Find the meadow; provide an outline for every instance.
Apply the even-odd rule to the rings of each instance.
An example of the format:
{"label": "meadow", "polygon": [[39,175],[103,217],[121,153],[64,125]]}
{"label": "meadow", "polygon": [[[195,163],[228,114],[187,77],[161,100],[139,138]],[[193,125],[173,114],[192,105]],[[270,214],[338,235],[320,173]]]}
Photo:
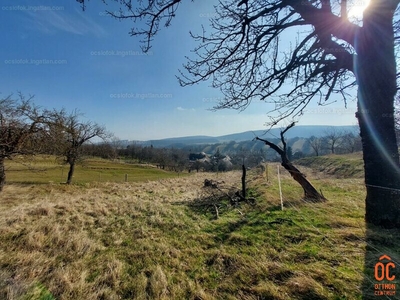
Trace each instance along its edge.
{"label": "meadow", "polygon": [[[128,163],[123,160],[114,160],[114,161],[97,158],[87,158],[78,163],[75,169],[73,180],[74,184],[84,184],[92,182],[124,182],[126,181],[131,182],[162,179],[175,177],[181,174],[173,172],[169,172],[159,169],[152,165],[140,164],[132,162]],[[7,180],[9,183],[34,184],[61,183],[66,182],[69,166],[61,163],[57,157],[53,156],[45,156],[39,155],[25,159],[20,157],[10,161],[6,161],[6,170]]]}
{"label": "meadow", "polygon": [[[240,189],[241,172],[180,174],[165,172],[154,168],[96,160],[76,170],[75,185],[60,184],[60,169],[45,159],[36,166],[45,169],[54,169],[38,179],[26,171],[14,171],[10,167],[8,174],[9,181],[0,197],[0,299],[264,299],[396,299],[397,295],[376,297],[375,292],[383,289],[374,277],[374,267],[381,255],[389,255],[399,268],[400,235],[398,231],[366,226],[364,220],[364,193],[363,178],[341,174],[339,179],[332,173],[301,167],[316,187],[322,190],[328,201],[324,203],[312,203],[302,200],[302,189],[281,169],[281,182],[284,207],[282,211],[276,171],[278,164],[268,164],[268,176],[250,170],[248,177],[248,193],[257,201],[233,206],[227,199],[216,197],[217,192],[204,187],[204,179],[212,179],[230,190]],[[122,182],[129,168],[130,179],[136,174],[143,174],[130,182]],[[108,173],[117,174],[115,181],[106,177]],[[399,275],[391,284],[399,285]]]}

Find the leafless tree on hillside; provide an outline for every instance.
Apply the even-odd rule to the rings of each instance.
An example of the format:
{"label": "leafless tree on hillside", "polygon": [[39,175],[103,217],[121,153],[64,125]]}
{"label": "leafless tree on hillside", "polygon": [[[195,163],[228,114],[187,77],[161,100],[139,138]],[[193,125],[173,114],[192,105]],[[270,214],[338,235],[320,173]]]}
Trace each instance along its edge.
{"label": "leafless tree on hillside", "polygon": [[83,116],[78,110],[74,110],[73,112],[69,113],[64,109],[60,110],[46,111],[46,122],[48,129],[49,135],[55,148],[55,152],[64,158],[64,162],[70,166],[66,183],[71,184],[76,164],[82,156],[82,146],[93,138],[98,137],[104,140],[109,135],[104,127],[90,121],[83,122],[79,119]]}
{"label": "leafless tree on hillside", "polygon": [[308,142],[310,146],[313,150],[316,156],[319,156],[321,153],[323,149],[323,140],[324,139],[313,136],[309,139],[308,138]]}
{"label": "leafless tree on hillside", "polygon": [[18,155],[31,155],[37,153],[38,149],[38,144],[34,138],[34,135],[39,133],[43,119],[43,116],[39,108],[33,104],[32,99],[33,97],[26,98],[20,93],[18,99],[14,99],[11,95],[3,99],[0,99],[0,190],[1,192],[6,181],[5,162],[6,159],[11,159]]}
{"label": "leafless tree on hillside", "polygon": [[343,134],[341,140],[341,147],[344,151],[344,153],[353,153],[362,150],[361,137],[356,133],[352,131],[346,131],[348,132],[343,132]]}
{"label": "leafless tree on hillside", "polygon": [[289,129],[295,126],[295,123],[293,123],[288,126],[283,130],[281,131],[280,135],[282,146],[283,147],[279,147],[279,146],[267,140],[256,137],[256,140],[259,140],[263,142],[274,150],[280,155],[281,159],[281,165],[288,171],[295,181],[297,181],[302,187],[304,191],[304,196],[306,200],[317,201],[326,201],[325,197],[317,191],[314,187],[306,178],[304,174],[300,172],[300,170],[295,167],[289,159],[287,155],[287,145],[285,140],[284,135]]}
{"label": "leafless tree on hillside", "polygon": [[337,149],[340,145],[342,138],[343,134],[334,127],[331,127],[324,132],[324,137],[323,137],[331,154],[335,154],[336,152],[336,147]]}

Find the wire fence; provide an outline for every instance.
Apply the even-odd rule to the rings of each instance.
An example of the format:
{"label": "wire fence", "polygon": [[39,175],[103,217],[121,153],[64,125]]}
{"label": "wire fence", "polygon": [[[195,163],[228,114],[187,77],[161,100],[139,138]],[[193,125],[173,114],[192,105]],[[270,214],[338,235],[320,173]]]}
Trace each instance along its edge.
{"label": "wire fence", "polygon": [[[400,249],[400,241],[393,238],[390,242],[391,246],[390,248],[383,245],[377,245],[377,243],[372,243],[368,233],[369,229],[366,227],[365,222],[357,222],[358,227],[363,231],[364,237],[360,237],[356,234],[352,237],[360,244],[364,244],[366,250],[364,267],[367,268],[371,266],[374,262],[378,263],[380,257],[389,253],[393,253],[393,249]],[[281,202],[281,207],[287,207],[294,210],[298,215],[302,221],[299,225],[304,231],[311,227],[323,237],[324,241],[330,245],[333,249],[337,246],[335,241],[323,233],[321,229],[315,226],[309,215],[303,213],[301,207],[288,199],[285,199],[285,195],[282,191],[282,187],[280,169],[279,165],[278,165],[276,174]],[[382,287],[379,281],[374,281],[371,277],[366,274],[368,270],[363,269],[356,267],[359,274],[364,280],[363,287],[363,299],[375,299],[378,295],[380,299],[400,299],[400,296],[396,295],[396,285],[387,286],[393,294],[390,295],[380,292]],[[323,208],[319,206],[302,199],[300,204],[303,206],[305,205],[314,212],[314,215],[324,213]],[[391,260],[394,264],[393,268],[400,268],[400,262],[398,258],[390,255]],[[400,192],[400,189],[394,189],[381,186],[367,185],[367,186]],[[347,274],[338,269],[331,266],[327,265],[332,271],[341,274],[345,277]],[[366,287],[366,282],[370,285],[371,289],[369,292],[365,291]],[[348,227],[344,226],[338,226],[338,229],[346,230]],[[369,270],[374,273],[375,278],[377,277],[376,270]],[[392,279],[396,278],[393,274]],[[270,173],[267,178],[271,177]],[[383,269],[383,272],[388,271]],[[396,254],[399,255],[400,251]]]}

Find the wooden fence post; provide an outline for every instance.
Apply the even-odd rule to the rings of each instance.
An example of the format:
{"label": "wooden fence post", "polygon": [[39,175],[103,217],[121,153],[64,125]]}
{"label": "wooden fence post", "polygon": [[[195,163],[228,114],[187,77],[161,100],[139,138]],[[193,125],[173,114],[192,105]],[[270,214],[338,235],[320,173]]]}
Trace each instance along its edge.
{"label": "wooden fence post", "polygon": [[243,163],[242,168],[242,195],[245,200],[246,198],[246,170],[245,165]]}

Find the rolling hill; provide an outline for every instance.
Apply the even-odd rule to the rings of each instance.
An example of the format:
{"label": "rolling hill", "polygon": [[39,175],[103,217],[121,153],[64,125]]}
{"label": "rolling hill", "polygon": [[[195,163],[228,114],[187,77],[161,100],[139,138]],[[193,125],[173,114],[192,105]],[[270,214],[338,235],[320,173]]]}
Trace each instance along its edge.
{"label": "rolling hill", "polygon": [[[245,146],[245,148],[252,148],[258,146],[250,146],[250,144],[256,144],[252,141],[256,136],[270,139],[279,138],[281,128],[274,128],[268,131],[264,130],[249,131],[219,136],[207,136],[201,135],[197,136],[175,137],[155,140],[141,141],[124,141],[124,145],[128,145],[134,143],[146,146],[151,146],[161,148],[184,148],[191,147],[195,148],[200,145],[204,145],[229,144],[233,142],[239,144],[235,147]],[[325,132],[333,127],[340,132],[356,132],[357,126],[352,125],[346,126],[326,126],[309,125],[305,126],[298,126],[293,128],[287,132],[286,137],[294,150],[302,151],[301,146],[300,145],[304,144],[304,140],[313,136],[319,137],[325,135]],[[246,141],[246,145],[241,144]]]}

